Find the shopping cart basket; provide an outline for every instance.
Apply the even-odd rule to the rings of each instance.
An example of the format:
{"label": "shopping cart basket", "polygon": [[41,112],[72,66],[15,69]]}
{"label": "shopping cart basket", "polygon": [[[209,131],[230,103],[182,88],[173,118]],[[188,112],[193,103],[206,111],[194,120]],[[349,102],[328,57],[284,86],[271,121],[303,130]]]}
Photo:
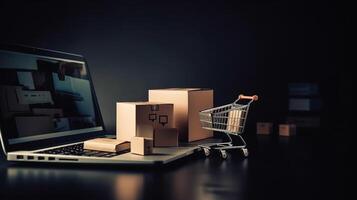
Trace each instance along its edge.
{"label": "shopping cart basket", "polygon": [[[210,151],[213,149],[219,150],[222,158],[226,159],[228,156],[226,150],[229,149],[241,149],[245,157],[249,156],[248,155],[248,151],[246,143],[241,135],[244,131],[244,129],[249,109],[251,102],[259,100],[257,95],[250,96],[240,95],[237,100],[230,104],[205,110],[200,112],[199,115],[202,128],[215,131],[222,132],[226,134],[229,140],[228,142],[214,143],[199,145],[204,151],[205,155],[208,156],[210,155]],[[243,144],[238,146],[234,146],[230,135],[234,135],[238,136],[241,140]],[[245,103],[241,100],[246,100]]]}

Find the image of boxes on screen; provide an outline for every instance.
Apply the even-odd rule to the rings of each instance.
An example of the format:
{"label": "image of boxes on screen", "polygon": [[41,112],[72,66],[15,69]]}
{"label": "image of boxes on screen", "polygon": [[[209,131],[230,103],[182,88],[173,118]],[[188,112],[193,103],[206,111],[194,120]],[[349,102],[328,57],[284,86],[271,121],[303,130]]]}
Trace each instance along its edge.
{"label": "image of boxes on screen", "polygon": [[154,130],[154,146],[157,147],[177,147],[179,142],[178,141],[178,130],[175,128],[158,128]]}
{"label": "image of boxes on screen", "polygon": [[17,92],[15,91],[20,90],[23,88],[20,86],[0,86],[0,108],[1,110],[0,115],[4,118],[8,118],[12,117],[16,114],[29,114],[31,113],[30,106],[27,104],[21,104],[18,99]]}
{"label": "image of boxes on screen", "polygon": [[54,104],[54,102],[52,98],[51,93],[50,91],[30,91],[19,89],[16,90],[16,91],[18,99],[20,104],[46,104],[46,103],[50,104]]}
{"label": "image of boxes on screen", "polygon": [[279,135],[282,136],[292,136],[296,134],[296,125],[294,124],[280,124],[279,127]]}
{"label": "image of boxes on screen", "polygon": [[125,141],[130,141],[131,138],[136,136],[141,137],[153,138],[153,133],[155,128],[173,128],[173,104],[169,103],[140,102],[118,102],[117,105],[117,139]]}
{"label": "image of boxes on screen", "polygon": [[158,102],[163,102],[170,103],[174,104],[174,127],[178,129],[179,135],[179,140],[182,142],[190,142],[208,138],[213,136],[213,132],[208,130],[202,129],[201,124],[199,118],[199,112],[203,110],[208,109],[213,107],[213,90],[209,89],[193,88],[171,88],[167,89],[157,89],[149,90],[149,101]]}
{"label": "image of boxes on screen", "polygon": [[15,117],[15,121],[17,130],[20,137],[25,137],[40,134],[50,133],[54,131],[53,117],[49,116],[18,116],[20,117]]}
{"label": "image of boxes on screen", "polygon": [[153,140],[152,138],[138,137],[132,137],[130,141],[130,149],[131,153],[141,155],[148,155],[153,153]]}
{"label": "image of boxes on screen", "polygon": [[267,122],[257,122],[256,130],[257,134],[263,135],[267,135],[272,134],[273,130],[273,123]]}

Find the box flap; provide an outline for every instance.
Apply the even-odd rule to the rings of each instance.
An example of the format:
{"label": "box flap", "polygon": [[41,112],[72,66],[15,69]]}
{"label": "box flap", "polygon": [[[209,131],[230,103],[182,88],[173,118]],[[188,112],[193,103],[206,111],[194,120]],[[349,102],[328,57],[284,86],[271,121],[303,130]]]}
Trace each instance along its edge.
{"label": "box flap", "polygon": [[116,102],[119,103],[123,104],[138,105],[172,105],[172,103],[168,103],[156,102]]}
{"label": "box flap", "polygon": [[165,88],[163,89],[149,89],[152,90],[158,91],[156,90],[162,91],[160,90],[169,91],[189,91],[187,92],[192,91],[199,91],[206,90],[210,90],[212,89],[204,88]]}

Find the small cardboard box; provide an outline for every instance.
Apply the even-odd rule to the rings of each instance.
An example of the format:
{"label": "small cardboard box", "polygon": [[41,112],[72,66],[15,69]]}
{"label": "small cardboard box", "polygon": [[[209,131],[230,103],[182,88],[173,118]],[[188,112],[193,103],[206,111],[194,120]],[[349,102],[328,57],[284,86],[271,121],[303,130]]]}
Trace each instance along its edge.
{"label": "small cardboard box", "polygon": [[179,140],[182,142],[190,142],[208,138],[213,136],[213,132],[202,128],[199,117],[199,112],[203,110],[208,109],[213,107],[213,90],[209,89],[193,88],[171,88],[167,89],[159,89],[149,90],[149,101],[170,103],[174,104],[174,127],[178,129],[179,135]]}
{"label": "small cardboard box", "polygon": [[118,102],[117,105],[117,139],[125,141],[130,141],[132,137],[136,136],[141,137],[153,138],[153,132],[154,128],[173,128],[173,104],[167,103],[140,102]]}
{"label": "small cardboard box", "polygon": [[149,138],[139,137],[133,137],[131,140],[130,145],[131,153],[141,155],[145,155],[152,154],[153,150],[153,139]]}
{"label": "small cardboard box", "polygon": [[267,122],[257,122],[257,128],[256,126],[257,131],[256,129],[257,134],[266,135],[272,134],[273,128],[273,123]]}
{"label": "small cardboard box", "polygon": [[159,128],[154,130],[154,146],[157,147],[177,147],[178,145],[178,130],[175,128]]}
{"label": "small cardboard box", "polygon": [[117,139],[103,138],[96,138],[94,139],[88,140],[84,142],[84,149],[94,150],[98,151],[111,152],[119,152],[127,150],[130,148],[130,143],[126,141],[116,140]]}
{"label": "small cardboard box", "polygon": [[280,124],[279,127],[279,135],[282,136],[291,136],[296,134],[296,125],[294,124]]}

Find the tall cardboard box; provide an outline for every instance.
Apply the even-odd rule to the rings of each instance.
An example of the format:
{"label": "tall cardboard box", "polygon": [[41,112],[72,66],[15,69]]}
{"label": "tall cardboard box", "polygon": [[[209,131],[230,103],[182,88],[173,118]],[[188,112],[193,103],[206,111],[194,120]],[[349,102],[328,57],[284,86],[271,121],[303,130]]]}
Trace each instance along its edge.
{"label": "tall cardboard box", "polygon": [[155,128],[173,128],[173,104],[167,103],[140,102],[139,102],[117,102],[117,140],[130,141],[134,137],[140,137],[153,138],[153,132]]}
{"label": "tall cardboard box", "polygon": [[202,128],[200,123],[199,116],[199,112],[203,110],[208,109],[213,107],[213,90],[209,89],[193,88],[171,88],[167,89],[159,89],[149,90],[149,101],[170,103],[174,104],[174,126],[178,129],[179,133],[179,140],[182,142],[189,142],[203,139],[208,138],[213,136],[213,132]]}

